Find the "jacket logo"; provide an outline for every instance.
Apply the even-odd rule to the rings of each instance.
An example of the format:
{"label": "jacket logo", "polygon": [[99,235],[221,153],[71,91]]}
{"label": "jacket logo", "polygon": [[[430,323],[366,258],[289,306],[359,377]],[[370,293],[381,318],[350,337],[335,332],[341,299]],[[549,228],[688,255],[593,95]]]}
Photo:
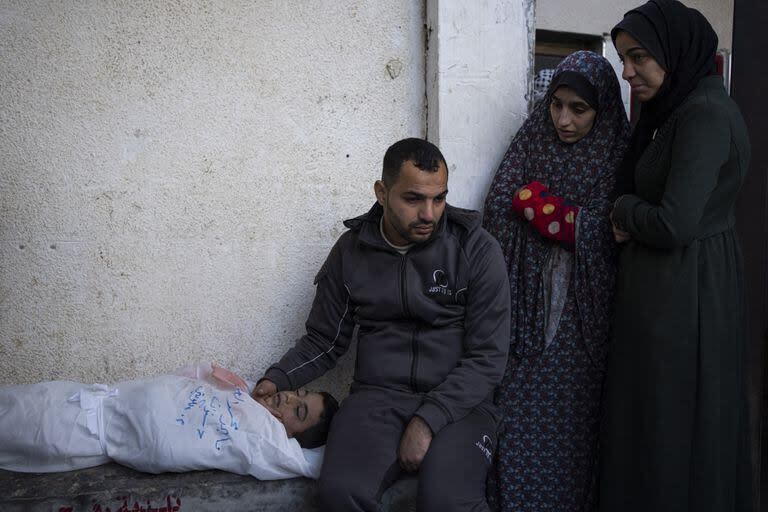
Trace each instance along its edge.
{"label": "jacket logo", "polygon": [[432,274],[434,285],[429,287],[427,294],[438,294],[451,296],[453,294],[453,290],[448,288],[449,283],[448,278],[443,270],[435,269]]}
{"label": "jacket logo", "polygon": [[482,437],[482,441],[478,441],[474,444],[482,453],[489,463],[491,463],[492,452],[493,444],[489,436],[484,434]]}

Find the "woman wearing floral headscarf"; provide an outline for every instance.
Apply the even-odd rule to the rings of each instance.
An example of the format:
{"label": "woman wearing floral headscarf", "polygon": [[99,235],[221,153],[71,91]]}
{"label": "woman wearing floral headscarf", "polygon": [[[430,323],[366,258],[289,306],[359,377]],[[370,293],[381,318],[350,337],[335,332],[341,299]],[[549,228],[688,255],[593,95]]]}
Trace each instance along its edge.
{"label": "woman wearing floral headscarf", "polygon": [[484,226],[497,238],[505,254],[512,295],[512,330],[510,359],[497,399],[501,420],[496,462],[489,481],[488,501],[505,511],[579,511],[589,509],[594,500],[598,422],[615,274],[615,248],[609,218],[616,171],[625,150],[629,129],[615,73],[607,61],[595,53],[582,51],[566,57],[556,69],[544,101],[539,102],[514,139],[495,176],[485,204]]}
{"label": "woman wearing floral headscarf", "polygon": [[747,170],[750,151],[746,129],[738,108],[725,93],[722,78],[715,74],[716,35],[707,20],[697,11],[673,0],[653,0],[627,13],[611,34],[624,66],[623,76],[643,105],[622,170],[626,194],[618,197],[612,215],[616,240],[623,243],[617,282],[616,309],[606,388],[606,419],[603,436],[600,508],[605,511],[742,511],[751,509],[748,432],[742,363],[745,346],[741,255],[734,227],[736,195]]}

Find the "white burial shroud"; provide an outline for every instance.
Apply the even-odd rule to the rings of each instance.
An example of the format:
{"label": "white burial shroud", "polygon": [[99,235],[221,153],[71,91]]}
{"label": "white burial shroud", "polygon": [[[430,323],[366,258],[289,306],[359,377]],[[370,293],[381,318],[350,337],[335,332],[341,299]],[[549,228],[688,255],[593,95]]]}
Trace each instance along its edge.
{"label": "white burial shroud", "polygon": [[289,439],[282,424],[244,390],[227,388],[211,377],[211,364],[200,363],[168,375],[119,383],[111,386],[63,381],[0,387],[0,468],[13,471],[34,472],[66,471],[101,465],[112,460],[137,470],[152,473],[215,469],[250,475],[263,480],[288,478],[302,476],[318,478],[324,448],[303,450],[295,439]]}

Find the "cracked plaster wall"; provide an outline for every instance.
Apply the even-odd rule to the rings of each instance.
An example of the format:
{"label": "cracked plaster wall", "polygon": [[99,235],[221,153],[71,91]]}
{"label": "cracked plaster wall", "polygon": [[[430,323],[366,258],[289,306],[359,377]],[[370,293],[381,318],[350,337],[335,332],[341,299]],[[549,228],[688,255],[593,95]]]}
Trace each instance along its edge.
{"label": "cracked plaster wall", "polygon": [[[326,0],[315,2],[250,1],[51,1],[0,3],[0,300],[0,383],[61,379],[108,382],[167,371],[195,360],[213,360],[255,378],[299,336],[314,293],[312,279],[343,227],[340,221],[370,207],[383,153],[390,143],[405,136],[424,136],[424,5],[410,0]],[[344,386],[354,357],[347,357],[344,369],[319,384],[338,390]]]}

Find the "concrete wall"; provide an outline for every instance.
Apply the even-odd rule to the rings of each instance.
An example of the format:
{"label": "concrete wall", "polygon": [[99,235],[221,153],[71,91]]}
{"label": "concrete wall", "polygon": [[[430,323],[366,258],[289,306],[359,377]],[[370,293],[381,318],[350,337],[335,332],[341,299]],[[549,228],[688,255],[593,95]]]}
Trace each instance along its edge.
{"label": "concrete wall", "polygon": [[[527,113],[534,0],[498,0],[468,4],[456,1],[366,0],[121,2],[4,1],[0,6],[0,335],[0,384],[56,379],[109,382],[163,372],[196,360],[213,360],[255,379],[299,337],[314,293],[312,279],[343,227],[341,220],[367,210],[374,200],[372,189],[385,148],[403,136],[426,136],[427,100],[434,118],[429,137],[441,146],[451,166],[451,201],[461,206],[478,207],[506,147]],[[343,394],[354,362],[354,345],[340,368],[315,385]],[[427,4],[432,14],[428,29],[431,49],[425,48]]]}
{"label": "concrete wall", "polygon": [[[610,32],[611,28],[623,18],[624,13],[633,8],[644,3],[644,0],[581,0],[577,1],[569,0],[536,0],[536,28],[541,29],[599,35]],[[710,22],[718,35],[719,47],[730,49],[732,45],[733,11],[734,0],[683,0],[684,4],[700,11]]]}
{"label": "concrete wall", "polygon": [[215,360],[255,378],[299,336],[313,295],[312,279],[342,228],[341,219],[365,211],[373,202],[372,184],[379,175],[382,152],[397,138],[425,135],[424,5],[411,0],[235,1],[5,1],[0,4],[0,320],[0,382],[17,383],[51,379],[110,381],[166,371],[194,360]]}
{"label": "concrete wall", "polygon": [[427,84],[428,104],[428,138],[440,146],[448,161],[449,173],[449,201],[453,205],[480,210],[492,179],[512,138],[527,116],[531,81],[534,11],[534,0],[491,0],[480,2],[441,1],[434,0],[427,3],[428,41]]}

